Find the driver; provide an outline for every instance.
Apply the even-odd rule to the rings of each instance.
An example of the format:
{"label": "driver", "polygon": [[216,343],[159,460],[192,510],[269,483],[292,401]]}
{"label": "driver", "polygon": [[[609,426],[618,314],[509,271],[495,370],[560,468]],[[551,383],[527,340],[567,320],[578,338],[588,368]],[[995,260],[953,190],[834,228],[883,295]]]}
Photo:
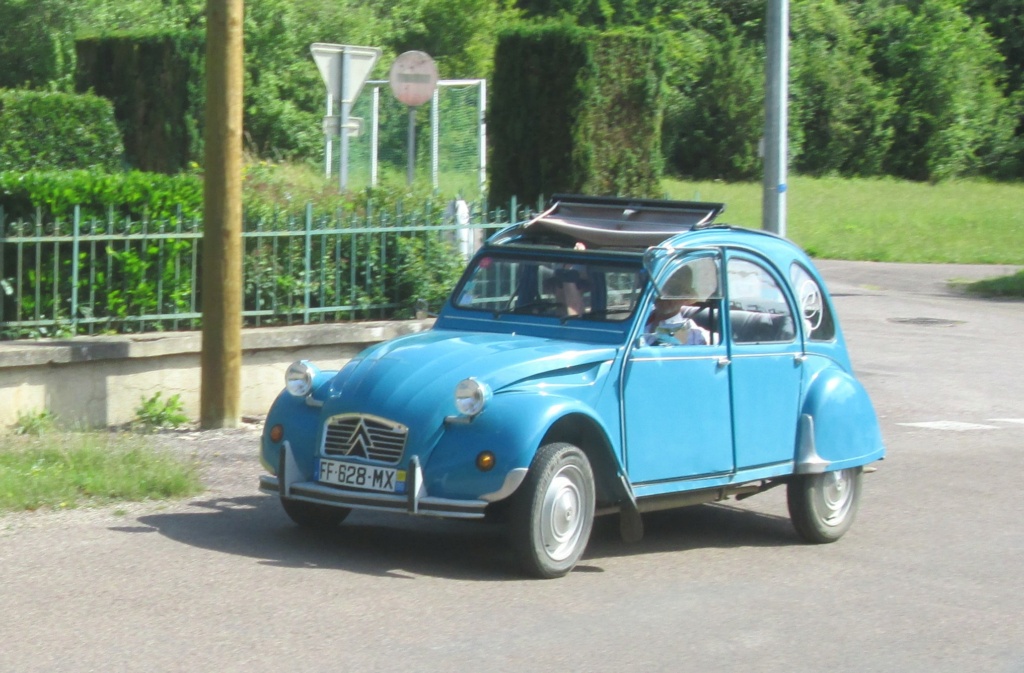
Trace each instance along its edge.
{"label": "driver", "polygon": [[[710,333],[687,316],[693,311],[687,310],[701,302],[693,288],[693,273],[690,266],[683,266],[670,278],[654,302],[644,330],[644,337],[646,345],[675,342],[688,345],[707,345],[711,343]],[[661,338],[668,336],[673,340]]]}

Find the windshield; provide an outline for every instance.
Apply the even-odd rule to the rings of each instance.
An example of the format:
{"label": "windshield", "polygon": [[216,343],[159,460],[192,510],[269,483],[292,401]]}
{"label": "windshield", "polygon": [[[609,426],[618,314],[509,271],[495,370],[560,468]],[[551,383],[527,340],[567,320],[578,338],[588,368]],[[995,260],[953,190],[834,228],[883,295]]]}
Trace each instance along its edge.
{"label": "windshield", "polygon": [[635,308],[643,286],[643,276],[640,264],[584,260],[558,261],[518,256],[495,255],[478,258],[453,297],[453,303],[457,308],[489,312],[496,316],[509,313],[552,317],[564,320],[575,319],[615,322],[627,320]]}

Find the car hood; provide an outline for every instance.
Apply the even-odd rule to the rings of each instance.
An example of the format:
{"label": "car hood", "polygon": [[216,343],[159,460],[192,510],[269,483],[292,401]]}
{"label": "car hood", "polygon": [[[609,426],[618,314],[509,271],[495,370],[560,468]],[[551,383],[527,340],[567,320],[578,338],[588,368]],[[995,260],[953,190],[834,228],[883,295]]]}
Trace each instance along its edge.
{"label": "car hood", "polygon": [[592,369],[615,357],[615,347],[519,335],[432,330],[392,340],[367,349],[344,367],[331,383],[330,397],[325,403],[326,413],[356,412],[383,416],[409,425],[416,420],[434,419],[455,413],[454,390],[459,381],[472,376],[496,393],[530,379],[558,374],[571,376],[576,373],[589,384],[593,383]]}

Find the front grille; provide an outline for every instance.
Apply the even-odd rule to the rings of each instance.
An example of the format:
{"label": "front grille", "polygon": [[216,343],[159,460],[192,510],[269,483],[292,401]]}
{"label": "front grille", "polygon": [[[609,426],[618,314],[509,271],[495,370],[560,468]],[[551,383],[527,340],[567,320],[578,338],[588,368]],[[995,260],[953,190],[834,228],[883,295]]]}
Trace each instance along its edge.
{"label": "front grille", "polygon": [[325,432],[324,452],[325,456],[337,456],[358,457],[381,462],[397,463],[404,451],[408,430],[404,425],[376,417],[356,414],[345,414],[332,417],[327,421]]}

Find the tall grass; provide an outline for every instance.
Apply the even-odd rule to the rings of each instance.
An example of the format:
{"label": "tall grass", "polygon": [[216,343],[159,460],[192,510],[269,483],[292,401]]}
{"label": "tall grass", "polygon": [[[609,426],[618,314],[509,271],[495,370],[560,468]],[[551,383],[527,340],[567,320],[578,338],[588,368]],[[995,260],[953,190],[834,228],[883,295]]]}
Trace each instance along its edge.
{"label": "tall grass", "polygon": [[[1024,264],[1024,184],[1009,184],[970,180],[931,184],[882,179],[850,179],[792,177],[787,186],[787,236],[816,257],[872,261]],[[718,201],[728,204],[720,221],[760,229],[762,190],[761,183],[693,182],[666,179],[664,185],[668,199]]]}
{"label": "tall grass", "polygon": [[203,491],[197,463],[149,448],[139,436],[128,433],[87,432],[75,433],[54,431],[35,436],[0,436],[0,511],[34,510],[46,507],[57,509],[73,508],[83,504],[99,504],[125,500],[136,501],[190,496]]}

